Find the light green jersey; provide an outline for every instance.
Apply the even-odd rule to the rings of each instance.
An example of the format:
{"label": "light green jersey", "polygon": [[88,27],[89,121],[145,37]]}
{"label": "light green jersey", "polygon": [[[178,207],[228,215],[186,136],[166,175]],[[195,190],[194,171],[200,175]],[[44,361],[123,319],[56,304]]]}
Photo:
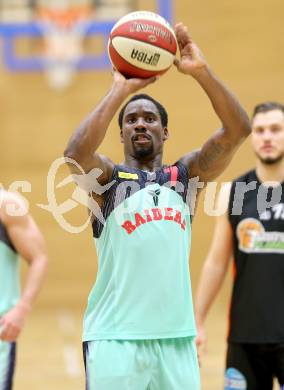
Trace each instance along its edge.
{"label": "light green jersey", "polygon": [[[93,225],[99,264],[96,282],[90,294],[84,320],[83,341],[106,339],[154,339],[195,336],[195,329],[188,259],[191,233],[190,214],[186,199],[188,176],[186,168],[178,162],[175,166],[160,169],[149,183],[149,174],[143,171],[122,166],[116,166],[113,175],[114,183],[106,195],[103,211],[105,218],[104,225],[95,221]],[[132,192],[127,190],[127,186],[132,187]]]}
{"label": "light green jersey", "polygon": [[6,230],[4,226],[0,220],[0,316],[4,314],[14,306],[15,306],[19,299],[20,295],[19,268],[19,262],[18,255],[9,238],[7,234]]}

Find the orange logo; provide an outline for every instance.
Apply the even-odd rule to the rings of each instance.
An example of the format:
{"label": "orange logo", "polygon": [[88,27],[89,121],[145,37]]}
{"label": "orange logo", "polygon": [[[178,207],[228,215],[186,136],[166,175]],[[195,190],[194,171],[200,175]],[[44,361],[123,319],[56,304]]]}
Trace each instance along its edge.
{"label": "orange logo", "polygon": [[265,232],[263,225],[256,219],[252,218],[248,218],[243,220],[238,224],[237,231],[237,236],[239,240],[239,248],[244,251],[247,251],[254,248],[254,239],[261,234]]}

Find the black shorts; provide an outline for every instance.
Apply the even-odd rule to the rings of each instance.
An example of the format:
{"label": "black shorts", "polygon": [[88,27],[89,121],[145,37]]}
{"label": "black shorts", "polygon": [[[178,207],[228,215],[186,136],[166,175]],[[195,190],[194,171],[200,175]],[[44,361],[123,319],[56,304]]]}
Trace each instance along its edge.
{"label": "black shorts", "polygon": [[273,379],[277,378],[281,388],[284,390],[284,343],[274,344],[249,344],[229,343],[228,346],[226,362],[225,385],[225,390],[232,390],[236,389],[249,390],[273,390]]}
{"label": "black shorts", "polygon": [[13,377],[15,365],[16,351],[16,346],[15,342],[6,342],[0,341],[0,390],[11,390],[13,386]]}

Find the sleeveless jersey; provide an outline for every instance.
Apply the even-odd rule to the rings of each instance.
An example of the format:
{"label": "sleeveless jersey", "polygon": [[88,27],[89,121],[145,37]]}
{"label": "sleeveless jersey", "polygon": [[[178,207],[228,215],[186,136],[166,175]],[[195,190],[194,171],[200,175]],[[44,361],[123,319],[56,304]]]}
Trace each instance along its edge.
{"label": "sleeveless jersey", "polygon": [[98,270],[96,282],[90,294],[84,320],[83,340],[114,339],[154,339],[179,337],[195,335],[195,329],[188,262],[191,231],[189,208],[187,204],[188,171],[184,165],[179,162],[172,166],[164,167],[152,173],[119,165],[115,166],[112,177],[112,186],[106,193],[102,213],[105,219],[104,224],[97,219],[93,222],[93,230],[98,256]]}
{"label": "sleeveless jersey", "polygon": [[[280,202],[266,209],[263,200],[272,200],[272,187],[266,187],[259,182],[255,171],[250,171],[233,182],[229,202],[229,218],[234,234],[234,281],[230,311],[229,341],[244,343],[271,343],[284,342],[284,313],[283,308],[284,294],[284,182],[276,188],[280,196]],[[242,196],[244,186],[249,184],[251,189]],[[242,212],[240,207],[243,202]]]}
{"label": "sleeveless jersey", "polygon": [[8,311],[15,306],[19,299],[20,295],[19,268],[19,264],[18,255],[13,245],[10,240],[4,225],[0,219],[0,316]]}

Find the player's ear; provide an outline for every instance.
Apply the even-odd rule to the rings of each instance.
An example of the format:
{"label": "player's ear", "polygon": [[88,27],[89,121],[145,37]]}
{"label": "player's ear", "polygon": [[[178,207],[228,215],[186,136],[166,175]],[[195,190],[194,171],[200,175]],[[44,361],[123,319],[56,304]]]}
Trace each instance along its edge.
{"label": "player's ear", "polygon": [[167,127],[166,126],[163,130],[163,141],[166,141],[169,137],[169,132]]}
{"label": "player's ear", "polygon": [[121,128],[120,131],[120,137],[121,143],[125,143],[124,142],[123,132]]}

